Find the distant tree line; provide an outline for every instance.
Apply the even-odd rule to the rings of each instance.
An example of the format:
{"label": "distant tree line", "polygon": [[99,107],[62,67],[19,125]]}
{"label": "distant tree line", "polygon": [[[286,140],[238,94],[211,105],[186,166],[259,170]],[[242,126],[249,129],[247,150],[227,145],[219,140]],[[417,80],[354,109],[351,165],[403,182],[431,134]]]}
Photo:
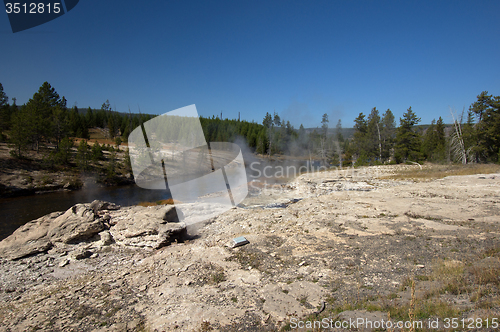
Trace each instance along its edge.
{"label": "distant tree line", "polygon": [[394,116],[388,109],[381,118],[374,107],[366,120],[364,114],[360,113],[355,120],[355,133],[352,141],[346,149],[346,154],[352,155],[357,164],[370,164],[391,161],[397,163],[410,161],[417,162],[426,160],[437,162],[449,162],[453,161],[462,163],[479,162],[500,162],[500,97],[489,95],[487,91],[483,91],[471,105],[466,115],[465,110],[459,115],[452,111],[453,122],[451,126],[446,126],[442,118],[434,119],[429,126],[417,126],[421,120],[410,107],[399,120],[399,127],[395,126]]}
{"label": "distant tree line", "polygon": [[142,122],[149,121],[153,116],[145,114],[123,114],[112,110],[107,100],[99,110],[89,108],[83,112],[74,107],[68,109],[65,97],[61,98],[56,91],[48,82],[44,82],[40,88],[26,104],[18,106],[14,100],[12,105],[8,105],[8,99],[0,83],[0,139],[7,140],[5,133],[8,132],[8,139],[13,148],[12,153],[19,158],[29,149],[39,152],[42,147],[53,148],[53,154],[65,155],[64,150],[68,150],[69,137],[90,139],[89,128],[102,128],[112,140],[119,136],[125,141],[130,132]]}
{"label": "distant tree line", "polygon": [[[339,119],[333,132],[329,130],[329,121],[327,113],[322,116],[321,127],[308,132],[301,124],[298,130],[276,113],[267,112],[261,124],[253,122],[228,119],[200,117],[200,122],[207,142],[227,141],[231,143],[242,139],[253,152],[269,156],[280,154],[299,156],[321,161],[325,164],[346,165],[354,163],[361,165],[384,163],[417,162],[425,160],[433,161],[482,162],[498,162],[500,151],[500,97],[490,95],[485,91],[479,95],[466,114],[453,114],[453,125],[445,125],[441,116],[428,126],[419,125],[421,120],[410,106],[400,119],[397,127],[395,117],[390,108],[382,114],[374,107],[367,116],[361,112],[354,120],[354,137],[342,137],[342,124]],[[68,163],[73,145],[71,138],[90,139],[90,129],[99,128],[110,138],[115,140],[117,146],[126,141],[132,130],[156,116],[147,114],[120,113],[112,109],[107,99],[99,109],[89,109],[68,108],[65,96],[61,97],[48,82],[44,82],[40,88],[26,104],[18,106],[14,97],[11,104],[0,83],[0,141],[9,141],[14,156],[23,157],[28,150],[40,151],[42,147],[55,163]],[[95,149],[85,142],[78,146],[75,158],[87,168],[89,161],[100,159],[99,144]],[[170,128],[173,132],[181,128]]]}

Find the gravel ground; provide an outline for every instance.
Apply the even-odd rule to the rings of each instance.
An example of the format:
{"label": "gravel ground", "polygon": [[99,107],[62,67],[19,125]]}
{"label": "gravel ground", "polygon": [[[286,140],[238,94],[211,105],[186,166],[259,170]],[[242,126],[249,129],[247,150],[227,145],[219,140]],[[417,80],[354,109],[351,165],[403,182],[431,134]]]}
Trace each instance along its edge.
{"label": "gravel ground", "polygon": [[[391,180],[386,177],[417,166],[378,166],[369,168],[301,175],[288,183],[267,188],[254,184],[249,197],[240,206],[206,222],[191,227],[185,240],[156,250],[130,247],[118,244],[95,246],[92,242],[52,249],[46,253],[13,261],[0,259],[0,331],[275,331],[292,329],[296,320],[328,318],[337,321],[360,318],[398,316],[403,319],[413,301],[415,320],[439,319],[443,330],[446,317],[492,319],[499,318],[500,226],[500,174],[453,176],[435,180]],[[250,243],[236,249],[226,246],[232,238],[245,236]],[[92,248],[90,256],[76,258],[74,254],[86,247]],[[111,219],[123,216],[123,210],[109,211]]]}

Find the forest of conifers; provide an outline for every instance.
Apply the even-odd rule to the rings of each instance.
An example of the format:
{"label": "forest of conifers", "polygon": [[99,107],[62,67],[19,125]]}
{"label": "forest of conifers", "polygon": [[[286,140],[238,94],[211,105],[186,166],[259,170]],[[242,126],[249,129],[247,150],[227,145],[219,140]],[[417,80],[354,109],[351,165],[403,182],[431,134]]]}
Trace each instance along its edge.
{"label": "forest of conifers", "polygon": [[[409,106],[397,126],[395,117],[389,109],[382,114],[374,107],[368,115],[361,113],[354,120],[354,134],[350,137],[344,137],[341,121],[337,122],[334,130],[329,129],[328,114],[323,114],[321,121],[322,126],[313,130],[301,127],[297,129],[278,115],[267,113],[261,123],[227,119],[199,117],[207,142],[226,141],[244,143],[255,153],[272,156],[278,154],[311,158],[333,165],[360,165],[424,161],[469,163],[474,162],[500,162],[500,97],[489,95],[487,91],[482,91],[467,109],[458,114],[450,112],[454,122],[446,125],[441,116],[429,125],[419,125],[421,120]],[[27,103],[18,106],[14,97],[11,104],[0,83],[0,141],[9,143],[12,155],[17,158],[25,158],[28,150],[51,155],[55,163],[68,163],[71,157],[72,138],[90,139],[89,129],[101,128],[119,145],[126,140],[131,131],[157,115],[121,113],[111,109],[109,101],[104,102],[100,109],[89,109],[68,108],[66,99],[60,96],[49,83],[45,82]]]}

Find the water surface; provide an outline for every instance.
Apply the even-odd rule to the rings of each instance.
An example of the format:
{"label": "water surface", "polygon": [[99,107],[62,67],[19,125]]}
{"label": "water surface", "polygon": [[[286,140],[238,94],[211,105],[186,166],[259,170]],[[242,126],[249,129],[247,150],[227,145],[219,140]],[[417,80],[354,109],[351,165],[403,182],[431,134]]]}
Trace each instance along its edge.
{"label": "water surface", "polygon": [[5,238],[13,232],[19,227],[27,222],[56,211],[64,211],[78,203],[89,203],[96,199],[115,203],[124,206],[134,205],[143,201],[154,202],[170,198],[170,192],[167,190],[155,190],[143,189],[135,185],[116,187],[102,187],[90,184],[86,184],[83,189],[76,191],[60,191],[20,197],[0,199],[0,240]]}

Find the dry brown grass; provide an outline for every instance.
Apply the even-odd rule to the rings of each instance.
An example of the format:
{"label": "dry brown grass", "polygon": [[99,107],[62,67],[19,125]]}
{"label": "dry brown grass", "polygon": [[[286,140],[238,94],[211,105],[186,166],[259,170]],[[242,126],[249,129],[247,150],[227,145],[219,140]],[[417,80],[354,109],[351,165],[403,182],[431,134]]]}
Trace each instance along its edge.
{"label": "dry brown grass", "polygon": [[402,170],[395,174],[383,178],[400,180],[401,179],[428,180],[443,178],[447,176],[469,175],[480,174],[488,174],[500,172],[500,165],[494,164],[473,164],[463,165],[453,164],[447,165],[427,164],[421,169],[416,167],[406,170]]}
{"label": "dry brown grass", "polygon": [[137,205],[145,207],[151,206],[164,205],[170,205],[174,204],[179,203],[181,202],[171,199],[173,198],[168,198],[170,199],[161,200],[154,202],[141,202],[137,204]]}

